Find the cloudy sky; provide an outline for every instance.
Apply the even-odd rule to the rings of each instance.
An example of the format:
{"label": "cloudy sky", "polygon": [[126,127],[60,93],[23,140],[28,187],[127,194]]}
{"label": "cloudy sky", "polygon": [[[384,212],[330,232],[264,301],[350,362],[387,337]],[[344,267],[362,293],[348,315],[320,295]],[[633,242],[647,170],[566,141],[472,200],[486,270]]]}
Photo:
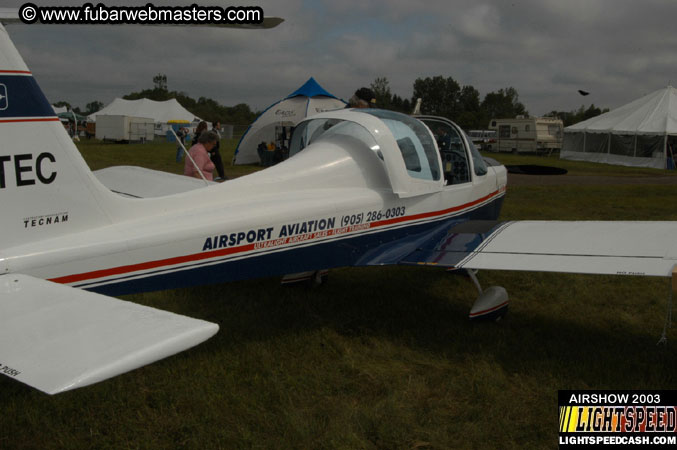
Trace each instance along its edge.
{"label": "cloudy sky", "polygon": [[[541,115],[555,109],[567,111],[586,105],[614,108],[677,81],[677,0],[424,0],[271,0],[234,3],[212,0],[201,5],[261,5],[266,15],[283,17],[286,21],[272,30],[243,30],[183,27],[7,25],[7,29],[51,103],[63,100],[80,107],[93,100],[109,103],[116,97],[151,86],[154,74],[167,74],[169,90],[183,91],[192,97],[209,96],[228,106],[244,102],[254,109],[261,109],[292,92],[311,75],[332,94],[347,99],[360,86],[367,86],[377,77],[388,77],[392,92],[409,99],[415,78],[442,75],[479,89],[481,96],[504,87],[514,86],[531,115]],[[39,6],[78,5],[82,3],[55,0],[51,2],[32,1]],[[192,1],[155,0],[155,5],[188,6]],[[143,5],[148,2],[110,1],[106,5]],[[3,6],[20,6],[24,1],[5,1]],[[586,98],[579,95],[577,89],[591,92]]]}

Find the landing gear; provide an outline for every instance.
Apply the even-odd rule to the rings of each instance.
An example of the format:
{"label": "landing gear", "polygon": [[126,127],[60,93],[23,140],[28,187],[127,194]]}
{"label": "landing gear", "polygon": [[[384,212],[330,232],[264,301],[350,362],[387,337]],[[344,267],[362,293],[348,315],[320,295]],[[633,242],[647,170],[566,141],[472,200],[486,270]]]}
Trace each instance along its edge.
{"label": "landing gear", "polygon": [[476,272],[469,269],[466,271],[478,290],[479,295],[472,307],[469,316],[469,320],[486,320],[499,321],[504,317],[508,310],[509,300],[507,292],[503,287],[497,286],[493,286],[483,290],[476,276]]}
{"label": "landing gear", "polygon": [[281,284],[292,284],[307,283],[311,285],[320,285],[326,283],[328,279],[329,270],[320,270],[316,271],[311,271],[284,275],[281,281]]}

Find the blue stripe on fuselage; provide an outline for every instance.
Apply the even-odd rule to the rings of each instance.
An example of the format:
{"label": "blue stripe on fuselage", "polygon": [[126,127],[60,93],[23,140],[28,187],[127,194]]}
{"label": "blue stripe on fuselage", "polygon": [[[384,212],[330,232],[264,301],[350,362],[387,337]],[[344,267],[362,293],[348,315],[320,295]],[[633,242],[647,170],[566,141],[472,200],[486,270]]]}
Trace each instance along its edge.
{"label": "blue stripe on fuselage", "polygon": [[[469,220],[496,220],[503,200],[502,195],[492,201],[463,215],[420,224],[387,229],[379,232],[368,232],[348,238],[336,239],[312,245],[300,245],[286,249],[256,254],[250,256],[225,258],[222,262],[209,261],[196,263],[192,266],[173,269],[161,269],[154,273],[139,275],[129,275],[105,285],[96,286],[97,282],[75,285],[82,288],[107,295],[116,296],[135,293],[212,284],[339,267],[398,264],[407,253],[414,250],[418,242],[423,238],[445,233],[447,228]],[[459,254],[458,261],[462,260],[467,254]]]}
{"label": "blue stripe on fuselage", "polygon": [[2,74],[0,77],[0,119],[4,118],[27,117],[51,117],[55,116],[54,110],[44,95],[33,77],[28,75],[12,75]]}

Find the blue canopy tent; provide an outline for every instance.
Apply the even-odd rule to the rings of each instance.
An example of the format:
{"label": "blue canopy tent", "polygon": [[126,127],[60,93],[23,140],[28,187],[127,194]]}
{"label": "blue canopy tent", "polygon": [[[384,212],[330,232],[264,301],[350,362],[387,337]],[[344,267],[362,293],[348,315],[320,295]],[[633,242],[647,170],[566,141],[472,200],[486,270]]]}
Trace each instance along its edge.
{"label": "blue canopy tent", "polygon": [[244,133],[236,149],[233,164],[247,164],[264,163],[257,150],[261,143],[268,145],[272,144],[279,148],[288,147],[291,129],[308,116],[321,112],[338,109],[345,107],[346,102],[334,96],[319,85],[315,79],[310,77],[302,86],[286,97],[270,106],[260,114]]}

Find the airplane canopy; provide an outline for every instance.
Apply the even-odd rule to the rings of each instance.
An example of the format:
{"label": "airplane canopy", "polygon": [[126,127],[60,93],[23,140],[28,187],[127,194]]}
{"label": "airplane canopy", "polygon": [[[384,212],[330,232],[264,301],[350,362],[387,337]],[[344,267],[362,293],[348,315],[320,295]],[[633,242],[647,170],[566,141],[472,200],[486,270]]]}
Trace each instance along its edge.
{"label": "airplane canopy", "polygon": [[326,145],[323,143],[341,141],[345,147],[356,145],[374,155],[383,164],[376,165],[386,172],[393,193],[402,198],[437,192],[443,188],[444,182],[441,172],[439,152],[433,136],[428,128],[421,122],[409,116],[396,112],[374,109],[341,109],[317,114],[302,121],[297,127],[291,140],[290,153],[290,160],[307,148]]}

